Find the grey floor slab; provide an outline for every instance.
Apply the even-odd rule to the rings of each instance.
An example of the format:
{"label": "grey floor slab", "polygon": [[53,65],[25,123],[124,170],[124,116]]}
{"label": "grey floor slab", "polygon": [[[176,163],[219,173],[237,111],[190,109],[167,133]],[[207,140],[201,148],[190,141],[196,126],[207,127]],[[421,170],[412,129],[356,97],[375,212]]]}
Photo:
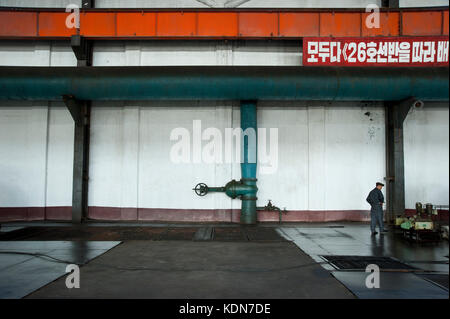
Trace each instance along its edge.
{"label": "grey floor slab", "polygon": [[42,258],[30,255],[11,254],[7,252],[38,253],[49,255],[49,256],[73,263],[85,263],[94,258],[106,252],[121,243],[117,241],[88,242],[52,241],[5,241],[0,243],[0,298],[4,299],[21,298],[29,294],[47,284],[66,274],[66,263],[58,263]]}
{"label": "grey floor slab", "polygon": [[234,298],[354,298],[353,294],[321,267],[314,263],[312,259],[290,242],[226,242],[203,241],[127,241],[81,268],[81,284],[79,289],[66,289],[63,277],[31,294],[26,298],[187,298]]}
{"label": "grey floor slab", "polygon": [[20,226],[8,226],[2,225],[0,228],[0,233],[2,232],[4,233],[13,231],[25,228],[26,227]]}
{"label": "grey floor slab", "polygon": [[422,274],[418,273],[420,274],[415,274],[418,276],[430,282],[431,282],[448,291],[449,289],[449,275],[447,274],[426,273]]}
{"label": "grey floor slab", "polygon": [[[420,244],[408,242],[392,231],[384,235],[371,236],[368,224],[346,224],[339,228],[329,228],[325,223],[321,225],[301,225],[286,227],[281,227],[277,229],[280,235],[291,241],[318,262],[324,262],[322,255],[341,255],[364,256],[391,257],[410,265],[423,270],[439,273],[448,274],[449,270],[448,259],[449,245],[447,240],[434,244]],[[335,271],[335,268],[327,264],[322,264],[322,267],[329,271],[359,298],[424,298],[428,299],[439,298],[448,298],[448,292],[429,281],[412,273],[392,273],[382,272],[382,289],[368,289],[365,285],[365,279],[368,274],[364,272]]]}
{"label": "grey floor slab", "polygon": [[365,283],[366,279],[369,274],[365,272],[347,271],[336,271],[331,274],[356,295],[358,298],[365,299],[448,299],[449,297],[448,291],[441,288],[432,283],[421,278],[411,273],[403,273],[381,272],[380,275],[380,288],[367,288]]}
{"label": "grey floor slab", "polygon": [[449,252],[449,243],[445,240],[436,244],[418,244],[408,242],[392,231],[384,235],[371,236],[369,226],[364,224],[345,224],[338,228],[329,228],[325,223],[321,227],[314,225],[306,225],[286,227],[281,227],[277,229],[280,235],[293,242],[310,256],[333,255],[383,256],[392,257],[407,263],[412,262],[412,265],[422,269],[431,271],[448,272],[449,268],[448,264],[433,263],[437,261],[444,262],[448,262],[447,256]]}

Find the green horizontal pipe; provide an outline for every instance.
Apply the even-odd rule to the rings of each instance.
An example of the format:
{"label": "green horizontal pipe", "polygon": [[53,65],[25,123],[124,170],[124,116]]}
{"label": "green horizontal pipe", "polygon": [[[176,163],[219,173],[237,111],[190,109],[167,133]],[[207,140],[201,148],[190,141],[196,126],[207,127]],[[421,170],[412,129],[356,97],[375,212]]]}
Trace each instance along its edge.
{"label": "green horizontal pipe", "polygon": [[422,100],[439,101],[449,101],[449,67],[402,67],[397,68],[375,67],[269,67],[227,66],[159,67],[0,67],[0,100],[61,100],[62,95],[72,95],[81,100],[237,100],[328,100],[369,101],[402,100],[412,96]]}
{"label": "green horizontal pipe", "polygon": [[208,187],[208,192],[224,192],[226,191],[225,187]]}

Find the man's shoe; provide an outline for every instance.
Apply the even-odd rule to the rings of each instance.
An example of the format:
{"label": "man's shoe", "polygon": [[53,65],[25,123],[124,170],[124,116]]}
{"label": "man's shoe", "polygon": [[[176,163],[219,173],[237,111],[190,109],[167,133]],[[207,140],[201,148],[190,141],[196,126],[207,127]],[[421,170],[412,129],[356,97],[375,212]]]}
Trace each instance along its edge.
{"label": "man's shoe", "polygon": [[376,232],[372,232],[371,235],[374,236],[378,234],[378,232],[374,231]]}
{"label": "man's shoe", "polygon": [[386,233],[390,230],[384,229],[379,232],[383,233]]}

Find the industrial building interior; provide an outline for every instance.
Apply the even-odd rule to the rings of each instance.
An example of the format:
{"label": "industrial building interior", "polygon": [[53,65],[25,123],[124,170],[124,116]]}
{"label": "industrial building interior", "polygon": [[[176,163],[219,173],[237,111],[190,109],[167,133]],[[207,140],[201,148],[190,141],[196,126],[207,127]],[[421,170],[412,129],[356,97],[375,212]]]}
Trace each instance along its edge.
{"label": "industrial building interior", "polygon": [[449,273],[449,6],[448,1],[400,0],[216,0],[0,0],[0,299],[266,299],[448,299]]}

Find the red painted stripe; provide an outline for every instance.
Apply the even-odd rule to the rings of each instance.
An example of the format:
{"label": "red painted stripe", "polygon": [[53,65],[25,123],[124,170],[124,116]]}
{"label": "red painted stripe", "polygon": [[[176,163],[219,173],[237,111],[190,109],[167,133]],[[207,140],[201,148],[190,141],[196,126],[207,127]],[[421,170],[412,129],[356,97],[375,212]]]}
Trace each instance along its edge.
{"label": "red painted stripe", "polygon": [[70,206],[65,206],[55,207],[51,206],[53,207],[45,207],[45,219],[48,220],[71,220],[72,218],[72,207]]}
{"label": "red painted stripe", "polygon": [[[95,206],[89,208],[89,218],[101,220],[130,220],[124,216],[128,210],[128,216],[139,216],[131,220],[173,222],[224,222],[239,223],[240,215],[240,210],[222,209],[174,209],[152,208],[131,208],[101,207]],[[282,220],[286,222],[319,222],[342,221],[366,221],[370,220],[369,211],[363,210],[331,210],[327,211],[290,211],[286,214],[282,214]],[[263,222],[279,222],[279,212],[270,212],[260,211],[258,214],[258,221]]]}
{"label": "red painted stripe", "polygon": [[[125,221],[184,222],[214,222],[239,223],[240,215],[240,210],[222,209],[175,209],[153,208],[128,208],[91,206],[89,209],[89,218],[96,220]],[[0,222],[19,221],[48,220],[71,220],[71,206],[61,206],[59,207],[0,207]],[[370,220],[370,212],[366,210],[329,210],[325,211],[295,210],[282,215],[282,222],[321,222],[346,221],[365,222]],[[279,214],[275,212],[258,211],[258,222],[279,222]],[[449,210],[438,210],[439,216],[432,216],[432,220],[449,221]],[[415,215],[415,209],[405,209],[406,216],[411,216]]]}
{"label": "red painted stripe", "polygon": [[0,222],[15,221],[24,221],[43,220],[45,217],[45,207],[0,207]]}

